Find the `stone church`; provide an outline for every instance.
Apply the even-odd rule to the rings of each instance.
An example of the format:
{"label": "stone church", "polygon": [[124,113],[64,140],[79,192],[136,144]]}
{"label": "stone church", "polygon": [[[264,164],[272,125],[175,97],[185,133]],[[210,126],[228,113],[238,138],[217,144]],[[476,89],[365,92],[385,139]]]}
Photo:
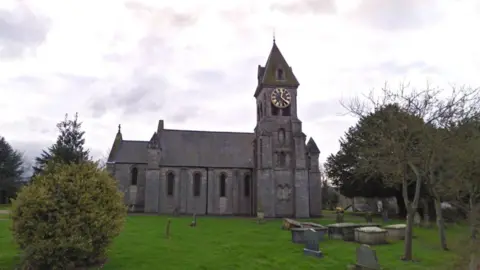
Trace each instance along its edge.
{"label": "stone church", "polygon": [[319,165],[319,150],[312,137],[306,144],[306,136],[302,131],[302,124],[297,113],[297,97],[299,82],[274,41],[269,57],[264,67],[258,65],[257,78],[258,83],[254,93],[257,111],[256,125],[253,133],[182,130],[166,129],[163,119],[159,121],[157,128],[149,141],[124,140],[121,133],[120,126],[108,158],[107,169],[117,180],[121,189],[125,194],[125,202],[135,211],[151,213],[168,214],[172,213],[206,215],[256,215],[257,211],[263,211],[266,217],[289,217],[304,218],[322,215],[321,184]]}

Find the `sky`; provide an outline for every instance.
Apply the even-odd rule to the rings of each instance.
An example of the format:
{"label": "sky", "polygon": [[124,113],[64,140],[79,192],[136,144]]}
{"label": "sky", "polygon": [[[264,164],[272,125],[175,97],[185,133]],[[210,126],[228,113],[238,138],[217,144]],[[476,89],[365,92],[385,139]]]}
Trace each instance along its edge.
{"label": "sky", "polygon": [[95,159],[106,158],[120,123],[124,140],[149,140],[157,126],[158,120],[164,119],[166,129],[183,129],[252,132],[256,123],[255,90],[258,65],[265,65],[275,32],[276,43],[300,82],[298,93],[298,114],[308,138],[313,137],[321,151],[321,160],[338,151],[340,138],[357,120],[346,113],[340,102],[363,96],[373,89],[379,89],[387,82],[393,88],[403,82],[409,82],[412,87],[422,88],[428,83],[448,88],[450,84],[480,86],[480,1],[456,0],[296,0],[186,0],[180,1],[158,0],[62,0],[23,1],[1,0],[0,5],[0,134],[25,156],[27,163],[57,139],[56,125],[67,113],[72,117],[77,111],[86,133],[86,144]]}

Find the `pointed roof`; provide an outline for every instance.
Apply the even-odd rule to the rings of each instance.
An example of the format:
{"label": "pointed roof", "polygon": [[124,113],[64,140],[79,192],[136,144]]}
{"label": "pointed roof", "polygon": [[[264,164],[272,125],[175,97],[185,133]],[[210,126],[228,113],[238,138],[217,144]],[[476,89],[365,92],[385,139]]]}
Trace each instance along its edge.
{"label": "pointed roof", "polygon": [[319,154],[320,152],[320,151],[313,138],[311,137],[308,142],[306,148],[307,148],[307,152],[310,153],[315,154]]}
{"label": "pointed roof", "polygon": [[[264,68],[259,65],[258,70],[258,85],[257,89],[255,93],[255,97],[257,96],[260,89],[264,86],[283,86],[298,87],[299,83],[292,70],[283,56],[274,39],[273,45],[266,63]],[[277,79],[277,70],[281,70],[283,75],[283,79]]]}
{"label": "pointed roof", "polygon": [[115,155],[119,148],[122,143],[123,139],[121,131],[121,126],[119,123],[118,128],[118,130],[113,144],[109,154],[108,161],[108,162],[112,162],[115,161]]}

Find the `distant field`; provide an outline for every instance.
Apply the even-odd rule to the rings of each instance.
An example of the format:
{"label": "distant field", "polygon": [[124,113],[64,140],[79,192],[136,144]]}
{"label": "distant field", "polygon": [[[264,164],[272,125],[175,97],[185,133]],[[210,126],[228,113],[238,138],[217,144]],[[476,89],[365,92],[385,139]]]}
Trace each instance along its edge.
{"label": "distant field", "polygon": [[[188,227],[191,217],[182,217],[172,218],[171,239],[164,239],[164,230],[167,217],[134,215],[128,217],[124,231],[115,241],[109,254],[109,260],[103,269],[111,270],[192,269],[271,269],[300,270],[311,269],[340,270],[355,262],[355,250],[358,244],[336,240],[327,240],[319,244],[325,257],[321,259],[307,257],[302,254],[303,245],[292,244],[290,232],[281,229],[281,220],[268,221],[262,225],[257,225],[253,219],[241,218],[198,217],[198,227],[194,228]],[[419,263],[403,262],[399,259],[403,253],[403,241],[375,247],[380,263],[385,269],[402,270],[449,269],[448,266],[455,258],[454,252],[440,251],[436,229],[415,228],[414,254]],[[9,229],[10,221],[0,221],[0,269],[13,269],[17,261],[17,250],[13,242]],[[452,242],[467,230],[459,226],[449,226],[447,233],[448,239]],[[363,222],[362,218],[346,215],[345,222]],[[334,223],[333,217],[313,220],[322,224]]]}

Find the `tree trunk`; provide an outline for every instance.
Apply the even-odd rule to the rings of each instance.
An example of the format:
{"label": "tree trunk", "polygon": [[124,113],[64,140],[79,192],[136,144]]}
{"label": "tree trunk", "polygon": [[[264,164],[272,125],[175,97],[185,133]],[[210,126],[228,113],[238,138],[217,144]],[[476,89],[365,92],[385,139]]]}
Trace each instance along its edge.
{"label": "tree trunk", "polygon": [[[414,216],[416,211],[412,210],[412,211],[408,211],[407,216],[407,225],[405,231],[404,253],[404,254],[402,259],[406,261],[410,261],[412,260],[413,246],[413,228]],[[406,208],[409,210],[411,210],[411,209]]]}
{"label": "tree trunk", "polygon": [[430,226],[430,221],[429,208],[427,199],[423,198],[425,199],[421,199],[422,203],[423,213],[423,219],[424,227],[429,228]]}
{"label": "tree trunk", "polygon": [[403,260],[407,261],[411,261],[413,258],[412,253],[413,247],[413,226],[415,213],[416,213],[420,197],[422,178],[418,171],[416,167],[412,162],[408,162],[407,164],[409,168],[413,171],[416,177],[415,184],[415,190],[412,202],[409,201],[408,192],[408,181],[405,174],[404,177],[402,191],[403,198],[407,209],[407,225],[405,233],[404,252]]}
{"label": "tree trunk", "polygon": [[395,193],[395,197],[397,202],[398,212],[398,217],[401,218],[406,218],[406,213],[407,215],[406,208],[402,194],[402,193],[403,192],[399,191]]}
{"label": "tree trunk", "polygon": [[441,205],[441,202],[437,195],[436,197],[435,195],[434,204],[435,202],[435,208],[437,225],[440,239],[441,248],[444,250],[448,250],[446,239],[445,230],[445,223],[443,217]]}

